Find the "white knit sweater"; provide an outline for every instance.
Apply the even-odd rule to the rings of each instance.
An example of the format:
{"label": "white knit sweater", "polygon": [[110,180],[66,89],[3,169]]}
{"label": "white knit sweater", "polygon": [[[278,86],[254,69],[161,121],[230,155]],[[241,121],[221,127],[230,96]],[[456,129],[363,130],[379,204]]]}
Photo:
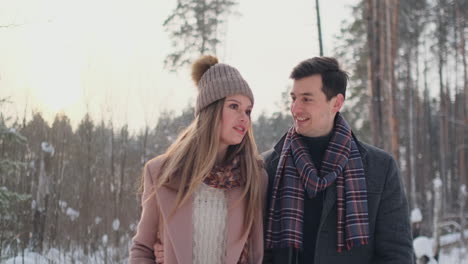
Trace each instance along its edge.
{"label": "white knit sweater", "polygon": [[227,208],[227,199],[224,190],[214,188],[202,183],[196,192],[194,193],[192,222],[193,224],[193,264],[214,264],[223,263],[226,250],[226,230]]}

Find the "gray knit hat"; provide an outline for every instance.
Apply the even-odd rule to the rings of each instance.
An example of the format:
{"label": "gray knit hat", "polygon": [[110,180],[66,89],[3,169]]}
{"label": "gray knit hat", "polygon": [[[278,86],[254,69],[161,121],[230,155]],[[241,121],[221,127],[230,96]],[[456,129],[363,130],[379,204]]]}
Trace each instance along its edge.
{"label": "gray knit hat", "polygon": [[230,95],[241,94],[247,96],[254,104],[254,99],[253,94],[247,82],[243,78],[237,69],[227,64],[218,63],[217,58],[212,56],[203,56],[196,61],[195,61],[192,67],[192,77],[198,88],[199,92],[196,103],[195,110],[195,115],[198,115],[202,109],[214,102]]}

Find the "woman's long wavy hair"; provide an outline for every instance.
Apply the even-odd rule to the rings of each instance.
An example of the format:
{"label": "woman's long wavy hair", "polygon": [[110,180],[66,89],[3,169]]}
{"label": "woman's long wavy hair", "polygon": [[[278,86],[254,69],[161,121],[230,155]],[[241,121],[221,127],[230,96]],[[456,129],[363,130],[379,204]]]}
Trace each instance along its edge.
{"label": "woman's long wavy hair", "polygon": [[[156,182],[156,189],[166,184],[172,185],[177,182],[177,195],[173,212],[179,208],[194,192],[207,176],[215,165],[220,139],[221,122],[225,99],[221,99],[211,104],[202,110],[199,113],[188,127],[181,133],[173,144],[169,147],[165,153],[166,158],[162,167],[158,182]],[[259,216],[259,212],[263,211],[262,204],[262,192],[261,180],[262,174],[261,163],[261,159],[258,154],[252,131],[251,125],[240,144],[229,146],[223,163],[229,164],[235,156],[239,156],[241,175],[245,184],[242,186],[243,190],[241,198],[245,198],[246,202],[246,210],[244,220],[244,232],[248,232],[255,221],[263,221]]]}

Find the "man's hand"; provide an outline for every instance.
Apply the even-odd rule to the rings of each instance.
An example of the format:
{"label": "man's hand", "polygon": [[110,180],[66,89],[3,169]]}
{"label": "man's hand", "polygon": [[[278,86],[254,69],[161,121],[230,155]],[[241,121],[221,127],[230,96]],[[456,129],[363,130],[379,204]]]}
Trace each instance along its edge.
{"label": "man's hand", "polygon": [[156,263],[160,264],[164,263],[164,249],[162,244],[158,242],[153,246],[154,248],[154,254],[156,258]]}

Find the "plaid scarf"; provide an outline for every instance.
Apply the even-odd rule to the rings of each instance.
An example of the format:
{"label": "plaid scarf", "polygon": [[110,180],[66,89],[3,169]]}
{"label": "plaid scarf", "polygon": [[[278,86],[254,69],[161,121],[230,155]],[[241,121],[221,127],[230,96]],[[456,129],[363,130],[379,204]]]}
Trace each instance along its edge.
{"label": "plaid scarf", "polygon": [[337,251],[341,252],[345,247],[349,251],[353,246],[367,244],[369,236],[367,199],[367,191],[363,166],[359,151],[351,133],[351,128],[342,116],[338,113],[335,119],[334,130],[322,161],[321,171],[318,172],[310,158],[310,154],[293,127],[289,129],[282,150],[276,174],[273,183],[272,200],[267,221],[266,239],[266,248],[291,248],[302,249],[303,233],[304,198],[305,192],[311,198],[315,197],[317,193],[324,190],[336,181],[337,191]]}

